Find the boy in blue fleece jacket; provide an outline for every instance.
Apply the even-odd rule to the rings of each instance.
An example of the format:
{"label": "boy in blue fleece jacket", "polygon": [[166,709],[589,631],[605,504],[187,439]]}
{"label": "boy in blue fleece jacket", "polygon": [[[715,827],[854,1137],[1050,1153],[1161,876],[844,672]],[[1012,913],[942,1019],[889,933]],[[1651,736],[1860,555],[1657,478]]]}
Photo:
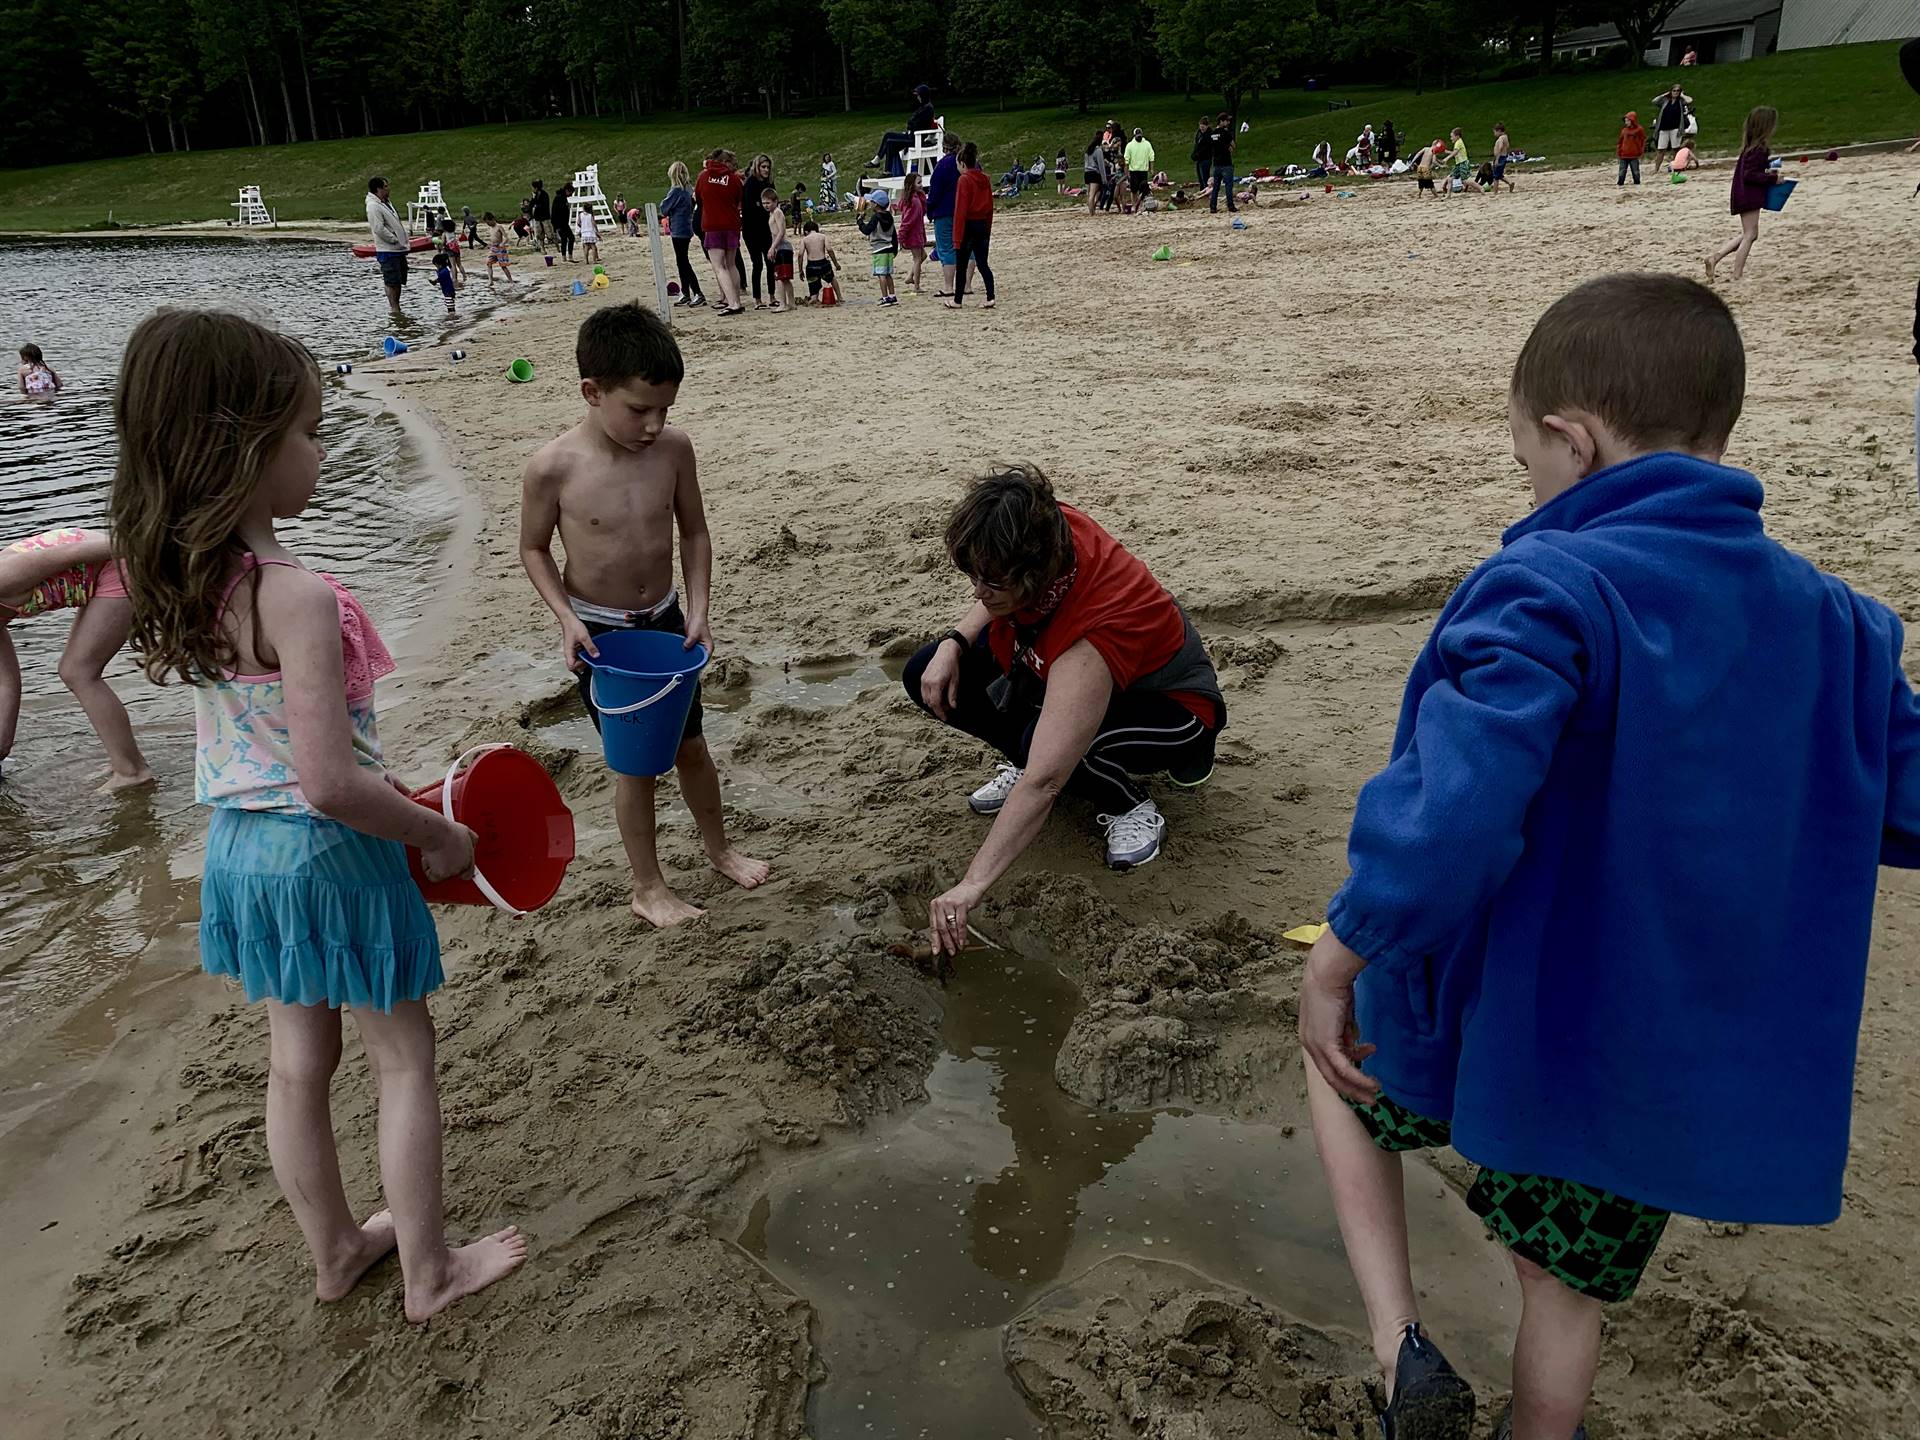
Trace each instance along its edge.
{"label": "boy in blue fleece jacket", "polygon": [[[1577,1438],[1598,1362],[1602,1303],[1631,1295],[1673,1211],[1728,1221],[1817,1225],[1838,1217],[1878,865],[1920,865],[1920,708],[1900,666],[1902,629],[1894,615],[1766,537],[1758,481],[1719,462],[1744,400],[1745,353],[1731,313],[1709,290],[1679,276],[1614,275],[1584,284],[1547,310],[1518,358],[1509,395],[1513,446],[1539,504],[1450,598],[1410,675],[1389,765],[1361,790],[1350,838],[1350,869],[1301,979],[1300,1026],[1315,1133],[1387,1386],[1387,1436],[1466,1440],[1474,1397],[1420,1329],[1409,1262],[1398,1152],[1449,1143],[1481,1168],[1467,1201],[1512,1253],[1524,1301],[1513,1361],[1513,1407],[1494,1434],[1520,1440]],[[1651,364],[1644,337],[1646,316],[1659,315],[1673,364]]]}

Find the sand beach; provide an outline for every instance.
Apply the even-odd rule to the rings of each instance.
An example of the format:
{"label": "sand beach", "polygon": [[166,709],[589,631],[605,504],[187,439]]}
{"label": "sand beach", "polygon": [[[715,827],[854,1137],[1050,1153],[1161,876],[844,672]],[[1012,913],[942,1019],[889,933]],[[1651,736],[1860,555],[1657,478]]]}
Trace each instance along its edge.
{"label": "sand beach", "polygon": [[[459,340],[376,361],[380,296],[368,277],[369,357],[350,377],[421,429],[468,507],[381,706],[388,757],[419,784],[475,742],[511,740],[549,764],[578,820],[581,852],[556,903],[522,922],[478,909],[440,912],[450,982],[437,998],[450,1230],[522,1225],[533,1249],[519,1274],[420,1329],[406,1325],[391,1262],[333,1307],[314,1303],[304,1248],[272,1182],[263,1137],[264,1020],[195,967],[190,904],[171,915],[126,977],[5,1062],[44,1073],[47,1099],[15,1109],[0,1140],[0,1411],[17,1437],[553,1437],[557,1440],[835,1440],[866,1432],[852,1409],[808,1412],[809,1388],[856,1368],[848,1290],[883,1317],[896,1256],[969,1245],[994,1294],[950,1357],[903,1319],[894,1365],[1024,1397],[1026,1434],[1178,1440],[1372,1436],[1363,1316],[1326,1240],[1292,1023],[1300,952],[1280,932],[1317,919],[1341,877],[1354,792],[1385,758],[1404,674],[1444,597],[1530,503],[1507,441],[1507,371],[1538,313],[1580,278],[1623,268],[1699,272],[1699,254],[1731,232],[1723,169],[1618,192],[1610,168],[1519,175],[1517,194],[1418,202],[1403,184],[1265,201],[1234,231],[1223,214],[1006,216],[995,227],[996,310],[948,313],[929,295],[879,309],[851,242],[844,309],[675,317],[689,372],[673,418],[695,441],[716,551],[708,726],[740,842],[776,865],[765,888],[741,893],[705,868],[687,812],[663,781],[662,861],[705,920],[658,934],[631,919],[608,778],[514,544],[523,463],[580,412],[572,336],[588,306],[652,297],[644,246],[609,240],[611,290],[575,299],[555,280]],[[967,952],[956,984],[1059,1037],[1038,1062],[1067,1100],[1031,1154],[989,1161],[1026,1185],[1004,1224],[1055,1267],[994,1260],[960,1154],[938,1209],[865,1210],[844,1228],[872,1258],[854,1280],[798,1277],[792,1201],[886,1163],[953,1065],[952,993],[904,951],[979,839],[964,795],[992,771],[982,747],[924,721],[896,684],[900,663],[965,607],[939,536],[957,487],[992,461],[1033,461],[1173,588],[1210,644],[1230,706],[1215,778],[1195,794],[1162,794],[1168,851],[1132,875],[1105,871],[1088,815],[1065,803],[979,920],[1005,952]],[[1823,1440],[1913,1433],[1920,1326],[1920,1129],[1912,1057],[1920,1037],[1920,881],[1882,871],[1844,1218],[1811,1231],[1675,1223],[1640,1294],[1610,1315],[1589,1430],[1595,1440]],[[1789,164],[1800,190],[1765,226],[1744,283],[1721,282],[1748,343],[1749,398],[1728,459],[1766,482],[1771,533],[1911,619],[1920,613],[1909,322],[1915,267],[1899,245],[1912,177],[1894,159]],[[1318,1248],[1255,1268],[1115,1220],[1103,1255],[1083,1245],[1155,1135],[1196,1137],[1205,1122],[1269,1157],[1225,1202],[1255,1235],[1269,1180]],[[1491,1428],[1517,1298],[1455,1197],[1468,1167],[1449,1156],[1414,1172],[1441,1235],[1422,1262],[1436,1314],[1490,1339],[1458,1347]],[[353,1038],[333,1097],[349,1197],[374,1201],[373,1086]],[[925,1386],[916,1424],[886,1418],[871,1434],[987,1436]],[[993,1091],[1019,1146],[1055,1099]],[[1169,1128],[1118,1140],[1096,1120],[1170,1107]],[[1020,991],[1019,965],[1056,966],[1071,990]]]}

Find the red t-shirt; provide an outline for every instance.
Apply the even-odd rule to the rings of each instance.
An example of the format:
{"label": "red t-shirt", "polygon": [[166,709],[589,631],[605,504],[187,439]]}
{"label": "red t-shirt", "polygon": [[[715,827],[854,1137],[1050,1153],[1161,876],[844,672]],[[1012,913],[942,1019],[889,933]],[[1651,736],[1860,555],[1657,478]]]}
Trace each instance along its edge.
{"label": "red t-shirt", "polygon": [[[1062,505],[1076,554],[1076,577],[1065,598],[1041,629],[1024,662],[1045,683],[1051,664],[1082,638],[1100,654],[1118,691],[1171,662],[1185,641],[1185,622],[1172,596],[1145,566],[1097,523],[1073,507]],[[1003,671],[1010,672],[1017,646],[1014,621],[995,618],[989,623],[988,645]],[[1167,694],[1212,730],[1219,722],[1211,697],[1172,690]],[[1024,625],[1032,623],[1033,615],[1022,611],[1015,617]]]}
{"label": "red t-shirt", "polygon": [[701,221],[703,232],[710,233],[742,230],[742,186],[739,171],[709,162],[696,180],[695,193],[701,208]]}

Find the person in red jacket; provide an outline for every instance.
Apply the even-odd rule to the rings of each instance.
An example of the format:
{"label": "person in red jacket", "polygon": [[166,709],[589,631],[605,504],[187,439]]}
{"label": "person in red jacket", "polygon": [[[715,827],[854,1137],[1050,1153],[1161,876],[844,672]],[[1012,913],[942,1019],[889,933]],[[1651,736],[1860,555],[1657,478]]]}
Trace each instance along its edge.
{"label": "person in red jacket", "polygon": [[960,175],[956,193],[954,214],[955,284],[953,296],[942,303],[948,308],[961,308],[966,291],[969,261],[976,268],[985,290],[985,309],[995,306],[995,281],[988,260],[993,204],[992,180],[980,164],[977,145],[968,141],[959,152]]}
{"label": "person in red jacket", "polygon": [[709,153],[694,189],[701,216],[703,248],[713,266],[724,304],[716,313],[723,316],[743,313],[737,264],[741,242],[743,178],[733,164],[733,153],[721,147]]}
{"label": "person in red jacket", "polygon": [[1630,111],[1625,114],[1624,122],[1620,131],[1616,150],[1618,161],[1617,188],[1623,186],[1630,171],[1636,187],[1641,184],[1640,158],[1645,152],[1647,141],[1647,133],[1638,121],[1636,112]]}

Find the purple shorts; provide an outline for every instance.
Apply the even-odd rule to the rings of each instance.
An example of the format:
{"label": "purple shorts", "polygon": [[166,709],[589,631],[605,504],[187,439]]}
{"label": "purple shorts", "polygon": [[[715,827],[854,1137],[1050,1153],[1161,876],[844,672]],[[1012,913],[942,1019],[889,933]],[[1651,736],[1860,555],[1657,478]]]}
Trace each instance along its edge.
{"label": "purple shorts", "polygon": [[742,232],[738,230],[706,231],[703,237],[703,248],[709,251],[721,250],[734,251],[740,249]]}

